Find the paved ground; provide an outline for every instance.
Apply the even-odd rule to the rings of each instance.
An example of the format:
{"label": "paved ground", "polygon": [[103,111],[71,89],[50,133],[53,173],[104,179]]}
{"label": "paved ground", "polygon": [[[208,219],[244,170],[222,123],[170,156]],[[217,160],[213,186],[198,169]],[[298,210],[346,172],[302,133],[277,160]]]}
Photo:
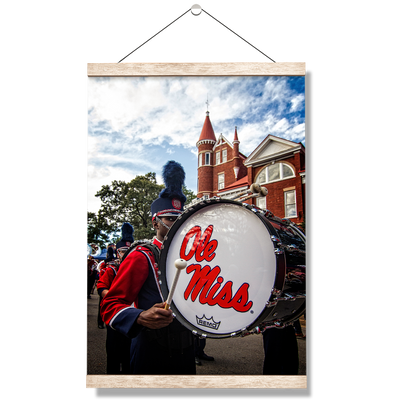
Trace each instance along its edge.
{"label": "paved ground", "polygon": [[[208,339],[205,350],[206,354],[213,356],[216,360],[210,362],[202,361],[202,365],[197,367],[197,375],[261,375],[264,357],[263,348],[262,335],[250,335],[242,338],[214,339]],[[88,331],[87,362],[87,371],[88,375],[101,375],[106,373],[106,353],[105,349],[106,329],[99,329],[97,325],[97,320],[98,304],[99,298],[97,294],[93,294],[91,299],[87,299],[88,321],[87,325]],[[299,375],[306,375],[306,339],[298,339],[299,355],[300,362],[299,371]],[[302,327],[303,333],[306,334],[306,323],[303,317],[300,320]]]}

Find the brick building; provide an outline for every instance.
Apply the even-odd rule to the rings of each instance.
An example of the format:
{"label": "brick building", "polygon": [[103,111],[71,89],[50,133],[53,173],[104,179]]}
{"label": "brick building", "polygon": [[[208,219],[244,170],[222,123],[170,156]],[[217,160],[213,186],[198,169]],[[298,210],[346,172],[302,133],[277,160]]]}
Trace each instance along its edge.
{"label": "brick building", "polygon": [[267,136],[248,157],[240,153],[237,127],[235,127],[234,136],[232,143],[221,133],[217,140],[207,111],[205,121],[197,144],[198,150],[198,198],[202,197],[209,198],[216,196],[229,198],[240,192],[248,189],[252,183],[258,183],[268,189],[268,196],[245,201],[268,210],[278,217],[287,218],[300,225],[305,221],[305,148],[301,143],[297,143],[271,135]]}

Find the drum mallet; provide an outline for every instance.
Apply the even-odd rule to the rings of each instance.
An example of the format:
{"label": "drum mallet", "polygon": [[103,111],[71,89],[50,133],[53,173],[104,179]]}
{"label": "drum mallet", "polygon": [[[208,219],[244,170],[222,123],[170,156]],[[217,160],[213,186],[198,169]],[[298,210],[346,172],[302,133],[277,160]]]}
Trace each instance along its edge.
{"label": "drum mallet", "polygon": [[186,261],[182,259],[177,259],[174,264],[176,268],[176,270],[172,285],[167,299],[166,302],[165,309],[168,310],[171,304],[173,295],[178,281],[181,270],[185,269],[187,265]]}

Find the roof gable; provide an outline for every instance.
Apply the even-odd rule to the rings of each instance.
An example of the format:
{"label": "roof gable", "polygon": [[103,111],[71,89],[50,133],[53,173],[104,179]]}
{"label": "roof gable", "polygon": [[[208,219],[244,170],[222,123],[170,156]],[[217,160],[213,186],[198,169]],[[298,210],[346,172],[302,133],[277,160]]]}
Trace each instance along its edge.
{"label": "roof gable", "polygon": [[291,141],[274,136],[268,135],[260,144],[249,156],[245,162],[245,165],[252,165],[263,162],[266,162],[275,158],[301,150],[302,146],[300,143],[296,143]]}
{"label": "roof gable", "polygon": [[221,134],[223,133],[221,133],[216,142],[214,146],[213,151],[217,148],[215,147],[221,146],[225,144],[229,145],[232,149],[233,148],[232,144]]}

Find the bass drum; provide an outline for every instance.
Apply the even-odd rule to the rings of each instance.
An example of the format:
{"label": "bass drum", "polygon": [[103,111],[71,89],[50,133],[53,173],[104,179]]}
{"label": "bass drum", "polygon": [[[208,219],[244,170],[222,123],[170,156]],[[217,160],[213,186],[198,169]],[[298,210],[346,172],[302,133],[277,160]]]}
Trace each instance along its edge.
{"label": "bass drum", "polygon": [[276,218],[268,211],[264,211],[256,207],[234,201],[214,198],[200,202],[187,208],[171,227],[162,247],[159,268],[159,284],[165,300],[168,296],[176,271],[174,264],[176,259],[184,259],[188,264],[181,273],[175,290],[171,308],[179,322],[199,336],[214,338],[225,338],[239,335],[244,336],[250,333],[258,333],[270,327],[284,327],[300,317],[305,311],[305,237],[299,229],[289,221]]}

